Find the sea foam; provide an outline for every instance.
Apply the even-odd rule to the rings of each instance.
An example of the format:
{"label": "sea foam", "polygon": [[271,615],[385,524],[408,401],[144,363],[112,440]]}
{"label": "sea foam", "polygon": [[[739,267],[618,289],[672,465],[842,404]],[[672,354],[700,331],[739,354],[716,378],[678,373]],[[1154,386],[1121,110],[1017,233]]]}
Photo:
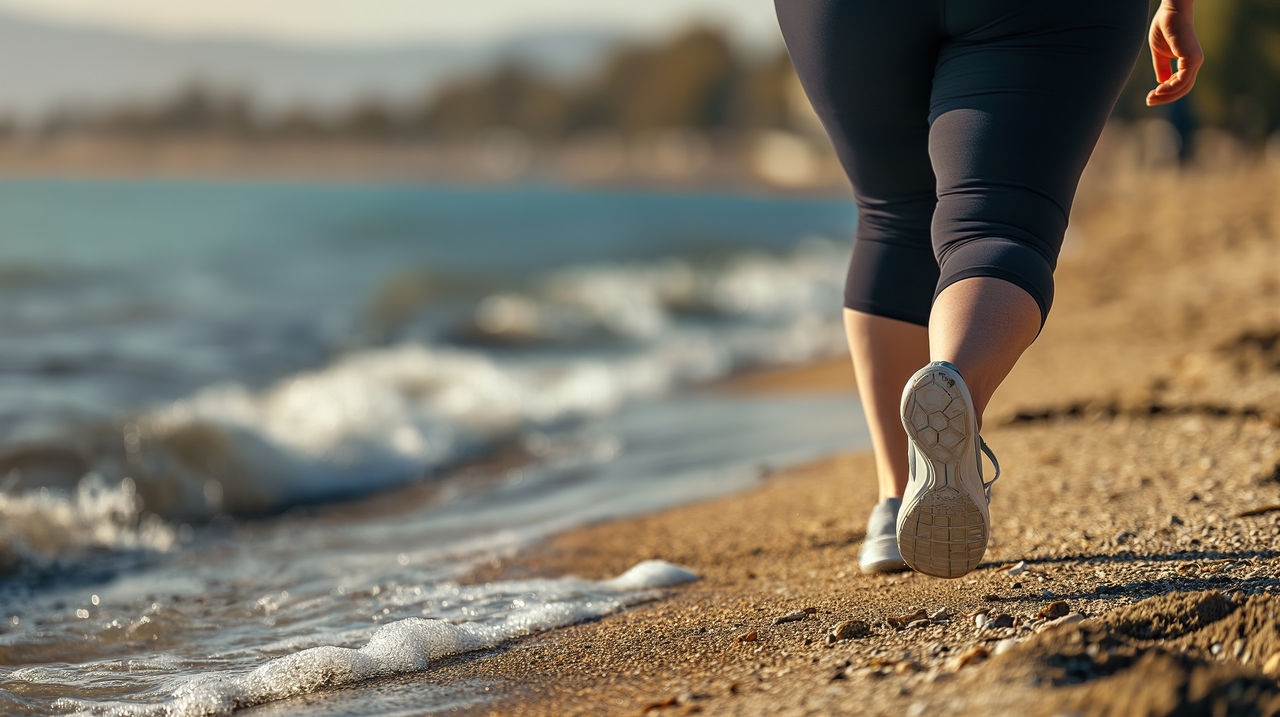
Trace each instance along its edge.
{"label": "sea foam", "polygon": [[[212,385],[183,398],[63,438],[5,447],[0,465],[15,465],[23,486],[73,486],[83,473],[43,479],[40,470],[91,470],[117,482],[127,477],[142,510],[169,520],[199,522],[220,514],[243,516],[268,514],[303,504],[364,495],[427,477],[505,445],[518,445],[543,432],[612,413],[630,402],[668,394],[686,385],[717,379],[744,367],[798,362],[843,351],[837,313],[845,247],[815,240],[782,255],[744,253],[710,264],[675,258],[642,264],[609,264],[571,267],[543,276],[521,290],[494,294],[477,302],[459,343],[446,334],[342,352],[326,365],[295,373],[265,387],[234,382]],[[516,351],[496,350],[514,337],[531,344]],[[19,462],[14,455],[47,456]]]}
{"label": "sea foam", "polygon": [[362,647],[317,646],[268,661],[250,672],[237,675],[206,674],[189,680],[167,695],[153,695],[158,701],[143,704],[119,702],[108,704],[66,699],[55,702],[55,709],[85,714],[186,716],[224,714],[234,710],[369,680],[424,671],[445,657],[497,647],[508,640],[547,629],[562,627],[612,614],[628,606],[657,597],[655,590],[697,580],[699,576],[684,568],[659,560],[643,561],[616,578],[598,581],[570,578],[496,582],[477,586],[451,586],[454,591],[468,601],[477,602],[490,598],[522,596],[511,600],[512,609],[479,622],[460,622],[412,617],[379,626]]}

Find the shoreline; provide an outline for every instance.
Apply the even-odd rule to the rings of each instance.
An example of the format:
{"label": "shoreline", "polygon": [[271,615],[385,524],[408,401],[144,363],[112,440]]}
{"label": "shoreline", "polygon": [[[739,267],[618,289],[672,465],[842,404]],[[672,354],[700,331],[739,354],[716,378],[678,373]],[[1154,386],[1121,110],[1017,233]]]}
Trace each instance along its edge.
{"label": "shoreline", "polygon": [[[779,196],[804,196],[848,199],[848,186],[832,156],[820,155],[809,173],[789,180],[773,180],[745,148],[719,147],[690,165],[635,164],[620,147],[606,154],[614,159],[601,163],[598,147],[514,147],[499,140],[452,144],[405,140],[295,139],[263,140],[205,137],[118,138],[89,135],[0,142],[0,176],[12,179],[58,179],[62,178],[311,182],[328,183],[402,183],[484,187],[547,183],[572,187],[648,191],[721,191]],[[629,153],[641,158],[650,156],[639,147]]]}
{"label": "shoreline", "polygon": [[[499,652],[440,666],[431,681],[483,681],[497,701],[462,709],[484,714],[809,713],[924,714],[936,709],[1018,710],[1027,714],[1168,714],[1178,707],[1280,709],[1280,634],[1270,616],[1280,605],[1280,392],[1280,209],[1274,201],[1275,172],[1258,170],[1229,177],[1160,177],[1144,185],[1084,187],[1058,277],[1059,298],[1049,325],[992,403],[985,433],[1009,473],[994,493],[992,543],[983,566],[961,580],[945,581],[908,574],[869,578],[856,572],[856,551],[875,490],[869,454],[839,455],[779,472],[745,493],[573,530],[473,573],[473,580],[568,574],[606,578],[643,559],[665,559],[697,571],[703,579],[660,600],[595,622],[517,640]],[[725,384],[738,390],[819,390],[841,375],[837,361],[752,375]],[[826,634],[846,620],[857,636],[827,645]],[[923,609],[926,619],[892,622]],[[775,624],[775,619],[799,612],[805,617]],[[977,627],[979,614],[997,625]]]}

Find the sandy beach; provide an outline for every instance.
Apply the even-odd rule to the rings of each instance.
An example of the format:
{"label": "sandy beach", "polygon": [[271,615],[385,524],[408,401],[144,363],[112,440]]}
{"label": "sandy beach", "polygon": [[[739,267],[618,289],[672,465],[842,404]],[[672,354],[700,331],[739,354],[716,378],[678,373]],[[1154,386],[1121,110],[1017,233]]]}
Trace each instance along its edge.
{"label": "sandy beach", "polygon": [[[744,494],[575,530],[473,575],[475,581],[533,575],[610,576],[643,559],[658,558],[687,566],[703,578],[656,601],[602,620],[521,639],[482,659],[464,658],[415,679],[483,684],[497,700],[471,710],[499,714],[929,714],[984,709],[993,714],[1273,714],[1280,710],[1280,548],[1280,178],[1274,170],[1250,169],[1229,173],[1086,178],[1058,276],[1058,300],[1046,330],[995,398],[983,431],[1006,470],[992,502],[993,536],[986,563],[965,578],[948,581],[913,575],[863,577],[855,566],[863,522],[875,496],[870,455],[842,455],[775,473]],[[850,385],[850,373],[837,362],[746,377],[716,390],[821,391]]]}

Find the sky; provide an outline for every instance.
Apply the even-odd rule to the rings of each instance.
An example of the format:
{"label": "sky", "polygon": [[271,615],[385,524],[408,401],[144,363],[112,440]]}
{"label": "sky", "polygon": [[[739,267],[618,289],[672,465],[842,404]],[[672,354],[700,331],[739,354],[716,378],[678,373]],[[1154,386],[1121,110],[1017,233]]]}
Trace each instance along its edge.
{"label": "sky", "polygon": [[47,18],[64,19],[164,35],[237,35],[313,44],[377,44],[400,41],[433,40],[489,40],[521,31],[581,26],[621,28],[639,34],[664,32],[698,19],[708,19],[726,26],[750,40],[766,40],[775,37],[773,3],[769,0],[644,0],[640,2],[614,2],[595,0],[474,0],[462,3],[452,0],[0,0],[0,8]]}

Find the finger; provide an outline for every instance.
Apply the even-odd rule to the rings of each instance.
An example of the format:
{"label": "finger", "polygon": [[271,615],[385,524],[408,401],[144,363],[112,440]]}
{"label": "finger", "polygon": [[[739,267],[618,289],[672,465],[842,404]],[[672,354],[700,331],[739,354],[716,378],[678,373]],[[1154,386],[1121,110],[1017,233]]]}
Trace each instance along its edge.
{"label": "finger", "polygon": [[1203,53],[1197,42],[1191,49],[1184,53],[1178,53],[1178,70],[1188,72],[1193,82],[1204,61]]}
{"label": "finger", "polygon": [[1178,57],[1178,70],[1166,81],[1156,88],[1155,94],[1169,97],[1171,101],[1187,94],[1194,86],[1199,64],[1190,58]]}
{"label": "finger", "polygon": [[1189,93],[1194,83],[1189,74],[1180,72],[1175,74],[1167,81],[1148,94],[1148,105],[1161,104],[1175,101]]}
{"label": "finger", "polygon": [[1153,91],[1147,95],[1146,102],[1147,106],[1153,106],[1171,103],[1180,99],[1190,92],[1189,87],[1183,90],[1166,93],[1159,93]]}
{"label": "finger", "polygon": [[1174,57],[1163,35],[1161,34],[1152,36],[1151,43],[1151,50],[1154,72],[1158,83],[1162,83],[1168,80],[1172,74],[1170,62]]}
{"label": "finger", "polygon": [[1165,34],[1164,41],[1164,49],[1172,56],[1178,58],[1180,70],[1183,66],[1189,66],[1198,69],[1203,63],[1203,51],[1193,28],[1187,28],[1185,31],[1171,34]]}

